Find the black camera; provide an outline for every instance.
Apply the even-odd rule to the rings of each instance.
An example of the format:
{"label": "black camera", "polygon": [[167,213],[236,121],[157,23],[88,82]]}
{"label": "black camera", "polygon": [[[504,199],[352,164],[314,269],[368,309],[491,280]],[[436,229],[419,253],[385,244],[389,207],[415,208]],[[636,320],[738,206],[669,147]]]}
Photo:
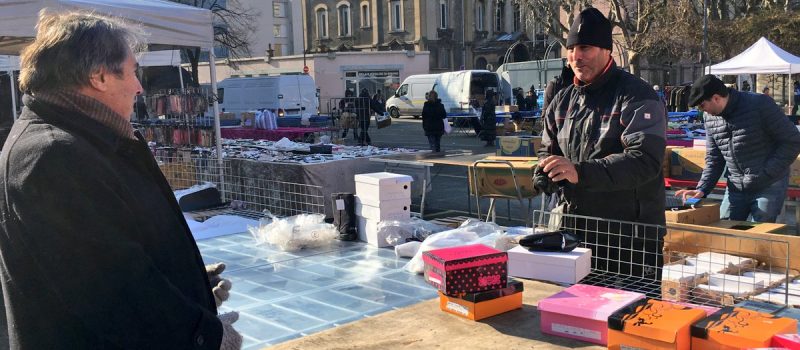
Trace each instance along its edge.
{"label": "black camera", "polygon": [[535,189],[541,192],[548,194],[552,194],[558,192],[558,184],[550,179],[547,174],[538,164],[534,170],[533,177],[533,185]]}

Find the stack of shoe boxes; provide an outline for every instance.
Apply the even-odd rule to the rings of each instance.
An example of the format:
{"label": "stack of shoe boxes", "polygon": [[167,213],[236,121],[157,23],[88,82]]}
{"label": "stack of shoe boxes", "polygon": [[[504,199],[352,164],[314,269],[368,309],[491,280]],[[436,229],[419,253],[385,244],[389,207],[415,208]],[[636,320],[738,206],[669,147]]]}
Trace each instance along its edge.
{"label": "stack of shoe boxes", "polygon": [[387,220],[402,220],[410,218],[411,192],[411,184],[413,180],[412,176],[384,172],[355,175],[356,199],[355,212],[357,216],[359,239],[373,246],[382,247],[389,246],[385,237],[379,237],[378,223]]}
{"label": "stack of shoe boxes", "polygon": [[475,244],[427,251],[423,255],[423,260],[425,264],[424,274],[425,280],[439,290],[440,310],[472,320],[479,320],[522,307],[523,284],[519,281],[507,278],[507,265],[508,257],[506,253],[481,244]]}

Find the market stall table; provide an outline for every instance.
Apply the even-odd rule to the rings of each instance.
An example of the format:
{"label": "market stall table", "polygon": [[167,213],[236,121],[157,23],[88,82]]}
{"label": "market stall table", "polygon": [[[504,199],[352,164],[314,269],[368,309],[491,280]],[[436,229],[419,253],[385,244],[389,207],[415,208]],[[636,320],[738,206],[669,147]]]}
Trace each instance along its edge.
{"label": "market stall table", "polygon": [[302,139],[306,134],[324,132],[329,130],[328,128],[308,127],[280,127],[274,130],[256,129],[249,127],[236,127],[232,128],[221,128],[222,138],[231,139],[251,139],[277,141],[285,137],[291,140]]}

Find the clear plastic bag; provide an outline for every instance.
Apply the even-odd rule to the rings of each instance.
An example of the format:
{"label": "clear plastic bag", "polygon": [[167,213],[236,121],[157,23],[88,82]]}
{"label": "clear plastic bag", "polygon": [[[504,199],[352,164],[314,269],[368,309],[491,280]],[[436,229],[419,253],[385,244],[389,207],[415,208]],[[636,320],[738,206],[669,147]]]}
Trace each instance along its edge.
{"label": "clear plastic bag", "polygon": [[[404,267],[408,272],[419,274],[423,272],[424,266],[422,258],[423,253],[427,251],[442,248],[473,244],[481,242],[485,244],[490,243],[492,237],[495,239],[504,234],[501,228],[495,224],[470,219],[466,221],[458,228],[433,234],[423,241],[418,251],[411,260]],[[482,238],[490,235],[494,235],[486,240],[481,240]],[[494,244],[486,244],[494,248]]]}
{"label": "clear plastic bag", "polygon": [[412,218],[401,220],[387,220],[379,222],[377,226],[378,236],[386,237],[387,243],[392,246],[403,244],[409,240],[423,241],[432,234],[444,231],[448,229],[447,227],[431,223],[421,219],[412,217]]}
{"label": "clear plastic bag", "polygon": [[314,248],[328,245],[334,242],[338,236],[338,232],[334,226],[330,224],[324,223],[324,215],[320,214],[303,214],[285,218],[277,218],[268,213],[269,223],[266,218],[261,220],[259,227],[249,227],[248,229],[258,244],[262,244],[266,243],[277,246],[281,251],[296,251],[305,248]]}

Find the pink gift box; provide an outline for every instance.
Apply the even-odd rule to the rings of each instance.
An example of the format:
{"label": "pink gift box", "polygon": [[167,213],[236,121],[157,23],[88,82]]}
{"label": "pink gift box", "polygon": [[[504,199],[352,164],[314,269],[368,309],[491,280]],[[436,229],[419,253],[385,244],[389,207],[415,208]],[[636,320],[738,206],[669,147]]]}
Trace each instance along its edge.
{"label": "pink gift box", "polygon": [[772,347],[787,348],[785,349],[796,350],[800,349],[800,335],[796,334],[780,334],[773,336],[771,344]]}
{"label": "pink gift box", "polygon": [[461,293],[474,293],[507,287],[507,253],[481,244],[476,244],[431,250],[423,253],[424,269],[424,279],[443,293],[449,295],[457,295]]}
{"label": "pink gift box", "polygon": [[548,334],[585,341],[605,346],[607,345],[608,317],[621,308],[635,301],[645,298],[645,294],[587,285],[577,284],[538,302],[538,308],[541,313],[541,331]]}

